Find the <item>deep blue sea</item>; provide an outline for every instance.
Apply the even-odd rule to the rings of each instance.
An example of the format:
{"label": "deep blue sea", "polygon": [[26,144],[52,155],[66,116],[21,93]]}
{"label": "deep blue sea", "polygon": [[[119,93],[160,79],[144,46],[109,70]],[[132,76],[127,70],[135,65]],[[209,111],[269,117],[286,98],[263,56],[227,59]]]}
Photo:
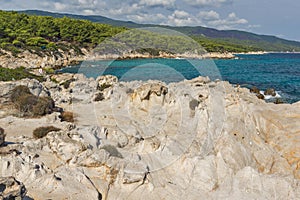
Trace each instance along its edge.
{"label": "deep blue sea", "polygon": [[82,73],[89,77],[96,77],[102,75],[113,74],[123,81],[156,79],[168,82],[176,82],[185,79],[191,79],[200,75],[205,76],[209,76],[212,80],[217,79],[228,81],[233,84],[239,84],[242,86],[250,88],[255,86],[262,90],[269,88],[274,88],[279,94],[285,102],[293,103],[300,100],[300,54],[294,53],[272,53],[260,55],[237,55],[237,59],[220,59],[216,60],[208,59],[203,60],[195,59],[138,59],[126,60],[86,61],[78,65],[65,68],[59,71],[73,73]]}

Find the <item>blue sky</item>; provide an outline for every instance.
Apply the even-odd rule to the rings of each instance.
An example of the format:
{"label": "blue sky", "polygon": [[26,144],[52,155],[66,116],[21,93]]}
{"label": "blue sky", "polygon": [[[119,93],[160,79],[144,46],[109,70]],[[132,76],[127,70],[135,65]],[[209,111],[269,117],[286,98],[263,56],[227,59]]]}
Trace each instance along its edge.
{"label": "blue sky", "polygon": [[37,9],[65,13],[92,15],[100,15],[116,19],[143,23],[164,24],[176,26],[197,26],[197,25],[221,29],[235,29],[248,31],[262,34],[275,35],[283,38],[300,41],[300,2],[296,0],[42,0],[1,0],[0,9],[11,10]]}

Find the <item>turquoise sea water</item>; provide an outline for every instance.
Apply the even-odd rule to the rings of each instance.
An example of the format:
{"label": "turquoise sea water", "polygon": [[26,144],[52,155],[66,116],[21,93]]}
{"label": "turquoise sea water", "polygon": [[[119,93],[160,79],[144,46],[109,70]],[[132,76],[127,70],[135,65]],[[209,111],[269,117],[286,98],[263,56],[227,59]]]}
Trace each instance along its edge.
{"label": "turquoise sea water", "polygon": [[123,81],[156,79],[168,82],[176,82],[185,79],[191,79],[200,75],[204,76],[208,76],[212,79],[217,79],[226,80],[233,84],[239,84],[248,88],[255,86],[262,90],[269,88],[274,88],[286,102],[292,103],[300,100],[300,54],[294,53],[271,53],[273,54],[255,55],[237,55],[238,59],[227,60],[223,59],[218,60],[180,59],[144,59],[122,60],[109,60],[103,61],[84,62],[79,65],[65,68],[59,71],[73,73],[82,73],[89,77],[96,77],[102,75],[111,74],[116,76]]}

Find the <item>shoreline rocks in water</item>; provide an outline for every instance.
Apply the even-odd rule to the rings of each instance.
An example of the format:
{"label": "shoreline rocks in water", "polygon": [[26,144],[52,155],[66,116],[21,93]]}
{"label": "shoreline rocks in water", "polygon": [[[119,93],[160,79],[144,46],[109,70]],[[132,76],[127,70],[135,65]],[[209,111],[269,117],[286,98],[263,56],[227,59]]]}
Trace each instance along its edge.
{"label": "shoreline rocks in water", "polygon": [[[79,74],[54,75],[57,82],[48,78],[45,82],[32,84],[36,81],[26,79],[13,82],[0,82],[0,97],[1,107],[9,106],[9,94],[17,85],[28,85],[30,91],[50,96],[61,109],[74,114],[71,121],[63,121],[58,112],[35,118],[15,116],[7,109],[3,109],[5,113],[0,116],[0,127],[5,127],[7,145],[0,148],[0,176],[13,176],[26,187],[28,198],[37,199],[140,199],[141,195],[145,199],[218,199],[222,198],[239,199],[271,199],[275,196],[279,199],[300,199],[300,193],[300,157],[295,147],[299,146],[300,126],[300,103],[279,105],[269,104],[260,100],[247,89],[235,87],[224,81],[212,81],[204,77],[167,84],[160,81],[143,81],[121,82],[114,76],[99,77],[95,80]],[[41,137],[34,137],[33,133],[36,128],[56,126]],[[94,101],[96,95],[102,93],[101,100]],[[67,80],[72,80],[66,88],[62,83]]]}
{"label": "shoreline rocks in water", "polygon": [[264,91],[260,91],[256,86],[254,86],[250,88],[250,92],[255,94],[256,95],[258,99],[266,100],[266,102],[271,102],[276,104],[280,104],[284,103],[284,101],[278,93],[278,92],[274,91],[276,90],[272,88],[268,88]]}
{"label": "shoreline rocks in water", "polygon": [[276,96],[276,92],[275,89],[271,88],[269,88],[264,91],[264,95],[270,95],[274,97]]}

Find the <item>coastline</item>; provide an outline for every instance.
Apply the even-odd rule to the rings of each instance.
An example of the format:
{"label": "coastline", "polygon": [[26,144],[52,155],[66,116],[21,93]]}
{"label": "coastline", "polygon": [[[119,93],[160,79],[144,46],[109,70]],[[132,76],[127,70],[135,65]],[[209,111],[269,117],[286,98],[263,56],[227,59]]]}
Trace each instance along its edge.
{"label": "coastline", "polygon": [[27,69],[36,69],[41,66],[43,68],[56,69],[60,69],[69,66],[75,65],[83,61],[90,60],[112,60],[116,59],[120,60],[131,59],[138,59],[161,58],[184,59],[235,59],[239,55],[260,55],[272,53],[300,53],[300,52],[272,52],[266,51],[244,52],[224,52],[226,53],[218,52],[209,52],[202,54],[182,53],[184,54],[172,54],[164,52],[159,52],[159,55],[151,55],[148,53],[140,54],[142,53],[125,53],[122,55],[113,54],[97,55],[93,55],[89,49],[82,48],[80,54],[73,49],[66,51],[59,49],[55,52],[30,52],[27,50],[16,55],[14,55],[10,52],[0,49],[0,66],[7,68],[13,68],[24,67]]}
{"label": "coastline", "polygon": [[193,58],[198,59],[234,59],[235,57],[234,53],[229,53],[209,52],[202,54],[193,54],[189,53],[177,54],[171,54],[163,52],[159,52],[159,55],[151,55],[147,53],[143,54],[139,53],[125,53],[122,55],[113,54],[99,55],[93,55],[89,50],[82,48],[81,50],[81,54],[77,53],[73,48],[67,51],[59,50],[56,52],[30,52],[27,50],[16,55],[14,55],[10,52],[0,49],[0,66],[7,68],[13,68],[24,67],[27,69],[35,69],[41,66],[43,68],[58,69],[77,64],[80,62],[87,60],[94,60],[129,59],[141,59],[156,58],[191,59]]}

